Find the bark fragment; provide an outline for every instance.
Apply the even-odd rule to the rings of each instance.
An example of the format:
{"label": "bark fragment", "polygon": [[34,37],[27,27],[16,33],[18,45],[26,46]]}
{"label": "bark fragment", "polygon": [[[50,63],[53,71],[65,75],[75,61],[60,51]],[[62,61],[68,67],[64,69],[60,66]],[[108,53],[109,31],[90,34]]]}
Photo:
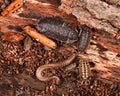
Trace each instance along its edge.
{"label": "bark fragment", "polygon": [[[70,13],[77,17],[77,18],[80,23],[84,23],[94,28],[106,31],[114,35],[117,33],[120,28],[120,9],[111,5],[107,4],[108,3],[99,0],[95,1],[97,0],[62,0],[62,3],[60,7],[58,8],[64,10],[65,12],[70,14]],[[67,10],[68,9],[70,10]]]}

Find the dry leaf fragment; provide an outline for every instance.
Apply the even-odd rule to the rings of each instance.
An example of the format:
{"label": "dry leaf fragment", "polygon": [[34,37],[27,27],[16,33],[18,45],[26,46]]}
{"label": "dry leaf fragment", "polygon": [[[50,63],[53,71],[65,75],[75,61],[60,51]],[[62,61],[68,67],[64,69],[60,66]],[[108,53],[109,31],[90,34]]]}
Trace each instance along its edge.
{"label": "dry leaf fragment", "polygon": [[44,35],[39,33],[37,30],[29,26],[25,26],[23,29],[27,34],[34,38],[38,41],[47,46],[54,49],[57,47],[56,43]]}
{"label": "dry leaf fragment", "polygon": [[5,8],[6,9],[2,11],[4,12],[1,12],[1,15],[4,16],[16,11],[17,10],[23,5],[23,0],[14,0],[10,5]]}
{"label": "dry leaf fragment", "polygon": [[18,42],[22,40],[23,40],[24,36],[19,33],[15,32],[8,32],[10,33],[6,33],[0,37],[4,40],[6,40],[12,42]]}
{"label": "dry leaf fragment", "polygon": [[24,48],[25,52],[29,50],[30,50],[30,49],[32,45],[32,39],[28,36],[27,36],[24,41]]}

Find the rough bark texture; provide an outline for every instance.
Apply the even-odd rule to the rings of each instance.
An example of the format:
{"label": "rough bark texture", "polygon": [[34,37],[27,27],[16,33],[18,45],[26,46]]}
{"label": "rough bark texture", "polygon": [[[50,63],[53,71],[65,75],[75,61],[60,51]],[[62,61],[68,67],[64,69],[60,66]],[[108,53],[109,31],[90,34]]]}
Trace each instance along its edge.
{"label": "rough bark texture", "polygon": [[[15,82],[19,82],[23,87],[26,83],[26,86],[30,86],[31,88],[35,88],[38,90],[42,90],[44,89],[46,85],[42,83],[39,84],[44,87],[40,87],[36,85],[40,82],[33,83],[35,79],[36,80],[35,74],[35,70],[38,66],[39,65],[45,63],[49,63],[49,58],[53,61],[61,60],[62,56],[58,53],[57,54],[58,57],[50,55],[56,51],[46,51],[42,50],[42,52],[37,50],[40,45],[40,44],[33,41],[32,42],[36,43],[32,45],[38,46],[32,49],[32,48],[26,53],[23,52],[25,46],[20,46],[19,42],[16,44],[15,42],[13,45],[7,41],[1,40],[1,37],[3,33],[13,32],[17,32],[23,34],[26,38],[26,35],[22,29],[25,25],[31,25],[35,27],[37,20],[46,17],[53,17],[57,16],[62,18],[65,22],[69,23],[74,27],[75,27],[80,24],[85,24],[90,27],[92,28],[92,34],[90,44],[85,54],[79,54],[78,58],[80,57],[85,58],[89,60],[91,68],[92,76],[94,80],[99,80],[103,82],[111,85],[111,89],[113,92],[113,89],[117,88],[118,96],[120,93],[119,88],[114,85],[114,83],[120,84],[120,1],[118,0],[61,0],[61,4],[60,4],[59,0],[24,0],[26,1],[22,7],[21,9],[20,9],[16,12],[8,15],[4,17],[0,15],[0,65],[1,63],[0,70],[0,75],[2,75],[2,73],[6,73],[11,75],[12,71],[13,70],[20,76],[14,76],[14,78]],[[57,93],[63,94],[63,96],[68,96],[63,93],[69,90],[65,89],[67,90],[62,89],[65,85],[70,91],[71,89],[70,88],[74,88],[71,90],[75,90],[75,85],[71,86],[71,85],[76,78],[69,75],[62,73],[62,72],[64,70],[60,71],[63,77],[67,77],[68,78],[65,82],[59,85],[63,87],[58,88]],[[30,75],[26,78],[23,73],[23,75],[19,74],[19,73],[24,70],[24,64],[25,64],[26,68],[25,70],[29,71],[31,75],[35,78],[33,79]],[[0,78],[4,82],[0,83],[0,87],[2,90],[2,88],[1,84],[3,84],[7,81],[10,85],[13,79],[9,78],[8,79],[4,81],[5,76],[0,77]],[[97,89],[93,89],[97,86],[95,84],[98,84],[101,88],[102,90],[102,82],[100,86],[99,83],[95,83],[94,85],[90,87],[91,89],[89,90],[98,90]],[[11,67],[13,62],[13,64],[18,64],[23,66],[21,69],[11,69],[13,68],[17,68],[15,67],[19,65],[13,65],[13,67]],[[54,88],[53,88],[52,92],[46,88],[45,92],[41,92],[43,95],[46,92],[51,93],[53,92]],[[88,94],[89,88],[87,88],[84,92],[84,87],[83,85],[81,89],[83,93],[87,90]],[[4,49],[5,45],[9,49]],[[20,70],[20,72],[18,72],[18,74],[16,70]],[[23,55],[22,59],[18,56],[22,56]],[[10,51],[10,54],[6,55],[5,54],[9,53]],[[13,50],[15,46],[15,50],[13,52]],[[18,54],[15,57],[14,54]],[[46,53],[48,55],[43,55]],[[47,96],[52,96],[50,95],[45,95]],[[67,76],[69,76],[70,80],[69,79]],[[31,83],[32,83],[34,84],[32,86]],[[100,92],[103,93],[103,90]],[[93,95],[88,95],[91,96],[95,96]],[[43,54],[42,56],[41,58],[41,54]],[[2,67],[6,65],[6,67]],[[10,89],[12,85],[11,85],[9,89]],[[30,80],[26,79],[29,78]],[[10,93],[13,94],[14,92]],[[72,79],[73,81],[70,81]],[[2,51],[3,48],[4,50]],[[33,60],[30,59],[32,58]],[[39,61],[42,60],[44,61]],[[98,95],[101,96],[103,95]]]}
{"label": "rough bark texture", "polygon": [[59,8],[63,10],[69,14],[73,14],[77,18],[80,23],[84,23],[92,27],[102,30],[104,30],[115,35],[119,30],[120,28],[120,6],[116,7],[118,6],[112,6],[115,5],[119,5],[119,1],[113,2],[115,1],[107,1],[111,3],[114,2],[113,5],[111,5],[106,2],[99,0],[95,1],[97,0],[62,0],[62,3],[60,7]]}
{"label": "rough bark texture", "polygon": [[[61,6],[59,6],[59,9],[64,11],[68,14],[71,14],[75,16],[80,23],[81,24],[85,24],[92,28],[94,28],[98,30],[96,33],[94,30],[93,34],[90,47],[87,51],[86,59],[87,58],[88,58],[95,62],[96,66],[95,69],[98,70],[103,70],[101,73],[103,74],[99,74],[99,77],[105,77],[105,78],[109,77],[116,78],[116,81],[118,80],[119,82],[120,78],[119,71],[116,75],[116,76],[111,76],[115,73],[114,72],[110,66],[113,66],[113,68],[116,66],[120,66],[120,56],[119,58],[120,50],[120,32],[119,34],[120,28],[120,1],[118,0],[61,0]],[[116,67],[118,71],[119,70],[120,72],[120,67]],[[114,81],[115,79],[111,79],[111,81]],[[105,73],[103,72],[103,71],[104,71],[109,73]],[[111,70],[111,72],[108,72],[109,71],[107,70]],[[110,69],[108,68],[109,66],[110,68]],[[106,75],[108,74],[108,76]]]}

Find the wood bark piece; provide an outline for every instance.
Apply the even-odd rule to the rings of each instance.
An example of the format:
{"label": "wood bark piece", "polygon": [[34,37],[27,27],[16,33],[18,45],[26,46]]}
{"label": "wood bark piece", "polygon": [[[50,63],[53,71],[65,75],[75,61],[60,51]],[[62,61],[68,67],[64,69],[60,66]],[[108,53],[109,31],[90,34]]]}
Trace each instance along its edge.
{"label": "wood bark piece", "polygon": [[56,43],[44,35],[40,33],[35,29],[29,26],[26,26],[23,28],[25,32],[29,35],[34,38],[41,43],[51,48],[55,49],[57,47]]}
{"label": "wood bark piece", "polygon": [[60,7],[58,8],[61,9],[70,14],[70,13],[77,17],[78,21],[81,23],[87,24],[89,26],[102,30],[106,31],[114,35],[117,33],[120,28],[120,8],[117,8],[111,5],[107,4],[107,3],[100,0],[72,0],[62,0],[62,3]]}
{"label": "wood bark piece", "polygon": [[[32,24],[36,22],[33,20],[29,20],[17,17],[17,18],[13,16],[5,16],[7,17],[0,16],[0,32],[6,33],[11,32],[18,32],[20,31],[18,30],[23,31],[22,28],[22,26],[26,24],[27,25],[28,24]],[[15,28],[11,29],[8,27],[11,26]],[[19,22],[19,23],[18,24],[18,22]]]}
{"label": "wood bark piece", "polygon": [[23,4],[23,0],[14,0],[10,5],[5,8],[5,10],[2,10],[4,11],[0,14],[3,16],[5,16],[13,12],[14,12],[20,8]]}
{"label": "wood bark piece", "polygon": [[120,7],[120,0],[106,0],[104,1],[111,5],[113,5],[117,7]]}
{"label": "wood bark piece", "polygon": [[6,33],[0,37],[3,38],[1,39],[11,42],[18,42],[24,39],[24,35],[23,37],[20,33],[12,32],[8,32],[10,33]]}

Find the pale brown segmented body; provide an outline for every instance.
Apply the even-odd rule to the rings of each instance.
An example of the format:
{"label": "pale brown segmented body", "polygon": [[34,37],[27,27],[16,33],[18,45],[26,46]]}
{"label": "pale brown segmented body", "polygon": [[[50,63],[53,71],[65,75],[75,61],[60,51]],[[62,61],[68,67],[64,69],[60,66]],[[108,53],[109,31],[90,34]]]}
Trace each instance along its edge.
{"label": "pale brown segmented body", "polygon": [[89,77],[91,72],[90,71],[90,66],[88,61],[84,59],[82,59],[78,62],[80,62],[79,67],[79,72],[80,70],[79,74],[81,75],[79,75],[83,80],[87,80]]}
{"label": "pale brown segmented body", "polygon": [[46,77],[42,75],[43,71],[50,68],[58,68],[63,67],[69,64],[75,59],[76,55],[77,54],[74,54],[72,55],[67,59],[63,61],[59,62],[52,63],[45,65],[43,65],[37,68],[36,73],[36,77],[41,81],[48,81],[54,79],[56,79],[56,84],[59,84],[60,82],[60,80],[58,76],[54,76]]}

